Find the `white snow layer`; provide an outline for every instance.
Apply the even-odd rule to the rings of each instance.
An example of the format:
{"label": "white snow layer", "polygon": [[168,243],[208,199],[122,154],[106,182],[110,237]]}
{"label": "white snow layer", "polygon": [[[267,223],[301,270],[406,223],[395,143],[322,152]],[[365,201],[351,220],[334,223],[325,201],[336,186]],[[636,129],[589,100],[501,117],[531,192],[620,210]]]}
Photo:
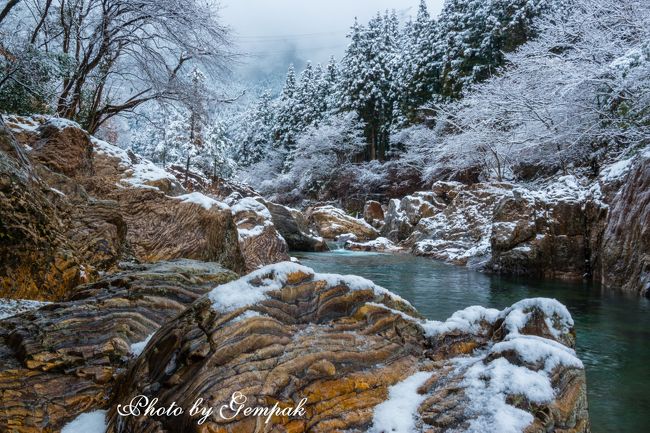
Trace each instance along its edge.
{"label": "white snow layer", "polygon": [[61,431],[61,433],[105,433],[107,428],[106,421],[106,411],[102,410],[99,410],[90,412],[79,415],[76,419],[65,425]]}
{"label": "white snow layer", "polygon": [[372,426],[370,433],[382,433],[386,432],[403,433],[410,433],[416,431],[417,410],[426,397],[426,394],[422,395],[417,392],[418,388],[424,384],[431,376],[431,372],[419,372],[396,384],[389,388],[389,395],[387,400],[375,407]]}
{"label": "white snow layer", "polygon": [[134,163],[129,156],[127,151],[119,147],[93,137],[91,137],[91,141],[97,153],[107,155],[120,160],[119,165],[124,169],[127,176],[121,182],[140,188],[149,188],[158,189],[147,184],[147,183],[164,179],[168,179],[176,182],[176,178],[170,173],[148,160],[138,157],[138,161]]}
{"label": "white snow layer", "polygon": [[172,198],[180,200],[186,203],[192,203],[200,205],[207,210],[209,210],[214,206],[218,207],[225,210],[230,209],[227,205],[203,194],[198,192],[193,192],[188,194],[177,196]]}

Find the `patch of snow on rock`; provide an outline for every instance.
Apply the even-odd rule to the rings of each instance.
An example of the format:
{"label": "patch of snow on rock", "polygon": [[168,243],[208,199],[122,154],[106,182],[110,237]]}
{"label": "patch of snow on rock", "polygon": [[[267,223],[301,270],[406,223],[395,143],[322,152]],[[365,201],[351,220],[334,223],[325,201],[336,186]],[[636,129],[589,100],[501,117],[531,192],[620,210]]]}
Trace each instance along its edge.
{"label": "patch of snow on rock", "polygon": [[102,410],[99,410],[90,412],[79,415],[76,419],[65,425],[61,431],[61,433],[105,433],[107,428],[106,421],[106,411]]}
{"label": "patch of snow on rock", "polygon": [[203,194],[198,192],[193,192],[188,194],[172,197],[186,203],[192,203],[200,205],[207,210],[210,210],[213,206],[217,206],[221,209],[230,209],[227,205]]}
{"label": "patch of snow on rock", "polygon": [[133,355],[137,357],[138,356],[142,353],[153,336],[154,334],[152,333],[145,338],[145,340],[135,343],[131,344],[130,348]]}
{"label": "patch of snow on rock", "polygon": [[216,287],[208,295],[213,304],[213,308],[223,313],[232,311],[266,300],[268,292],[281,289],[286,282],[289,275],[293,273],[301,273],[314,276],[314,281],[325,281],[329,287],[345,284],[351,291],[362,290],[372,290],[376,296],[386,296],[410,306],[411,304],[399,296],[365,278],[352,275],[322,274],[315,273],[311,268],[292,262],[283,262],[263,267],[239,279]]}
{"label": "patch of snow on rock", "polygon": [[0,320],[28,311],[32,310],[37,309],[45,305],[49,304],[49,302],[43,302],[30,300],[26,300],[6,299],[0,298]]}
{"label": "patch of snow on rock", "polygon": [[431,376],[431,372],[419,372],[394,385],[389,388],[389,395],[387,400],[375,407],[374,411],[373,422],[370,432],[375,433],[389,432],[396,433],[411,433],[416,431],[416,419],[418,409],[427,396],[418,393],[418,388],[422,386],[427,380]]}

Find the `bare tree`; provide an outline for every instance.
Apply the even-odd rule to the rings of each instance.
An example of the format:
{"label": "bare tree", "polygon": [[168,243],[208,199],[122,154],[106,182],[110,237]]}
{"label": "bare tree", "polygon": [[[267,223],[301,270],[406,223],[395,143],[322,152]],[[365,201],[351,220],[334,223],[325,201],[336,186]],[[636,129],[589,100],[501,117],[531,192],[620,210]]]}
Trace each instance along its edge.
{"label": "bare tree", "polygon": [[178,73],[191,63],[200,66],[214,77],[226,70],[233,56],[229,49],[230,45],[228,28],[220,23],[218,17],[218,4],[210,0],[24,0],[24,9],[15,13],[9,14],[5,21],[9,22],[13,15],[22,28],[21,32],[30,45],[49,54],[56,55],[60,65],[60,77],[56,85],[57,93],[52,103],[55,112],[60,116],[78,121],[92,133],[111,117],[129,112],[149,101],[180,100],[189,83]]}

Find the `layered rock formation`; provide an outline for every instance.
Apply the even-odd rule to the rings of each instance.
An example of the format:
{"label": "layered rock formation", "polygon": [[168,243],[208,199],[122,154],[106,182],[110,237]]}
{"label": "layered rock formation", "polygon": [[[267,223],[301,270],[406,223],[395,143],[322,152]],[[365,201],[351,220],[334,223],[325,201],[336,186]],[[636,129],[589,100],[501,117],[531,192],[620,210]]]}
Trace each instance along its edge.
{"label": "layered rock formation", "polygon": [[[573,324],[565,308],[551,300],[527,300],[501,312],[473,307],[442,323],[421,320],[408,303],[361,278],[316,275],[310,269],[288,263],[262,269],[238,281],[218,287],[156,333],[117,390],[108,413],[108,432],[157,431],[214,431],[246,432],[254,430],[332,432],[392,431],[391,421],[413,417],[413,431],[458,431],[481,423],[488,431],[497,431],[503,416],[526,431],[589,432],[583,367],[570,347],[574,342]],[[114,404],[128,402],[138,395],[159,399],[157,405],[167,407],[173,402],[182,407],[190,407],[199,397],[217,409],[228,404],[236,390],[247,396],[246,406],[296,406],[305,397],[305,417],[272,416],[270,424],[265,427],[263,418],[225,412],[225,419],[217,410],[201,425],[187,412],[178,416],[120,417]],[[415,402],[412,412],[387,413],[396,402],[390,399],[393,387],[411,387],[407,400]],[[504,382],[499,373],[525,375],[535,383],[531,390]],[[527,345],[534,341],[540,350],[529,353]],[[479,392],[483,380],[494,390]]]}
{"label": "layered rock formation", "polygon": [[15,432],[59,432],[62,426],[86,410],[107,406],[114,385],[123,375],[128,364],[142,350],[136,345],[144,341],[164,323],[182,312],[186,307],[215,286],[236,278],[236,274],[214,263],[182,260],[152,265],[133,265],[95,283],[79,288],[70,301],[47,306],[0,321],[0,431]]}
{"label": "layered rock formation", "polygon": [[308,213],[308,218],[311,224],[319,234],[321,236],[327,239],[335,239],[341,235],[348,234],[352,234],[359,240],[363,241],[376,239],[379,235],[376,229],[363,220],[355,218],[345,213],[344,211],[333,206],[328,205],[326,206],[321,206],[311,209]]}
{"label": "layered rock formation", "polygon": [[286,241],[277,231],[272,221],[272,216],[265,205],[253,198],[247,197],[245,198],[236,193],[225,200],[230,205],[239,235],[239,244],[245,259],[247,270],[254,270],[265,265],[289,260],[289,248]]}
{"label": "layered rock formation", "polygon": [[9,130],[1,123],[0,131],[0,297],[25,298],[40,300],[55,299],[61,297],[82,281],[82,263],[75,251],[74,247],[65,236],[65,226],[53,201],[58,199],[59,192],[53,190],[37,177],[31,164]]}
{"label": "layered rock formation", "polygon": [[[412,253],[499,274],[570,280],[594,280],[611,289],[647,294],[650,288],[650,262],[647,227],[650,223],[649,172],[650,153],[646,150],[630,158],[604,167],[600,176],[594,180],[568,176],[559,176],[538,184],[520,185],[508,183],[475,183],[468,185],[455,182],[435,182],[431,191],[415,193],[400,200],[390,199],[381,233],[399,246],[412,249]],[[362,244],[353,246],[358,250],[376,250]]]}
{"label": "layered rock formation", "polygon": [[[120,260],[151,262],[184,258],[218,262],[235,271],[243,271],[246,266],[240,249],[237,228],[229,207],[200,193],[187,193],[172,175],[133,154],[91,137],[72,122],[40,116],[29,118],[10,117],[1,127],[0,178],[0,297],[52,300],[64,299],[78,284],[95,280],[100,272],[112,272]],[[279,255],[274,261],[286,260],[287,255]]]}

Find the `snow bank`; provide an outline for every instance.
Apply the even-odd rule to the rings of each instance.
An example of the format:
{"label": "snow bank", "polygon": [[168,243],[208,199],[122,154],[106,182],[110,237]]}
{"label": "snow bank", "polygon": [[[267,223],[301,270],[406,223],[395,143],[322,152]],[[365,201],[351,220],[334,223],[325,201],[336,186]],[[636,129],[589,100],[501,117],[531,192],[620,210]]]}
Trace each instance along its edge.
{"label": "snow bank", "polygon": [[633,165],[634,157],[632,157],[627,159],[619,161],[610,165],[609,165],[602,169],[599,176],[599,180],[606,183],[615,181],[619,180],[625,176],[629,172]]}
{"label": "snow bank", "polygon": [[267,227],[273,226],[272,216],[267,207],[252,197],[244,197],[236,200],[232,199],[230,200],[233,216],[249,213],[255,215],[257,219],[256,224],[249,228],[243,226],[251,224],[251,218],[244,218],[237,221],[237,228],[240,240],[247,238],[254,237],[262,235]]}
{"label": "snow bank", "polygon": [[107,428],[106,421],[106,411],[100,410],[86,413],[79,415],[76,419],[65,425],[61,431],[61,433],[105,433]]}
{"label": "snow bank", "polygon": [[374,411],[373,422],[370,432],[375,433],[391,432],[398,433],[411,433],[416,431],[417,410],[427,396],[420,394],[416,391],[431,377],[431,372],[419,372],[396,384],[389,388],[389,395],[387,400],[375,407]]}
{"label": "snow bank", "polygon": [[254,198],[250,197],[245,197],[231,205],[232,212],[235,214],[241,212],[252,212],[258,214],[262,216],[266,219],[271,220],[272,216],[268,208]]}
{"label": "snow bank", "polygon": [[93,137],[91,137],[91,141],[97,153],[105,155],[119,160],[119,166],[125,170],[126,177],[119,181],[134,187],[143,188],[158,189],[147,184],[147,182],[153,182],[165,179],[176,182],[176,178],[170,173],[150,161],[140,157],[134,162],[127,151],[119,147]]}
{"label": "snow bank", "polygon": [[550,382],[544,375],[526,368],[512,365],[505,358],[499,358],[484,366],[482,359],[476,360],[474,364],[464,372],[464,378],[461,384],[468,399],[467,413],[472,416],[468,428],[463,431],[469,433],[521,433],[533,420],[533,415],[527,412],[506,403],[508,395],[522,395],[531,401],[539,403],[547,402],[553,399],[554,395]]}
{"label": "snow bank", "polygon": [[568,332],[574,326],[574,322],[567,308],[557,300],[545,298],[532,298],[520,301],[500,313],[500,317],[504,319],[504,323],[509,333],[515,335],[526,325],[531,314],[530,311],[535,308],[540,310],[544,313],[546,325],[554,337],[558,338],[563,334]]}
{"label": "snow bank", "polygon": [[431,337],[452,332],[460,332],[472,335],[477,335],[481,329],[481,323],[486,323],[491,324],[496,321],[500,313],[497,309],[489,309],[479,306],[472,306],[463,310],[457,311],[448,319],[444,322],[434,321],[427,321],[422,324],[426,336]]}

